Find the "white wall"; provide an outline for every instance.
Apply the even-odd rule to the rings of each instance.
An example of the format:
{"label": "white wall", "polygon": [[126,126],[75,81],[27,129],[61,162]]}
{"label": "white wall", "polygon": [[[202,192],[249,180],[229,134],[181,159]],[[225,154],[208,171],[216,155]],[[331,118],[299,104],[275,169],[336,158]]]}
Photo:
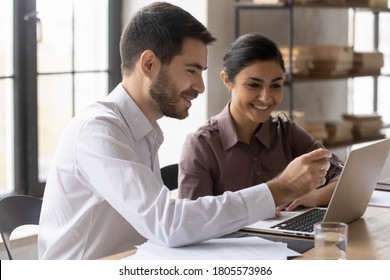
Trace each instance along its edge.
{"label": "white wall", "polygon": [[207,113],[209,117],[220,112],[226,104],[230,97],[226,89],[220,79],[219,74],[222,69],[222,62],[223,56],[227,48],[234,40],[234,14],[233,5],[234,1],[216,0],[210,0],[208,10],[208,28],[217,39],[217,40],[209,49],[208,83],[207,85],[209,94],[208,95],[208,102]]}

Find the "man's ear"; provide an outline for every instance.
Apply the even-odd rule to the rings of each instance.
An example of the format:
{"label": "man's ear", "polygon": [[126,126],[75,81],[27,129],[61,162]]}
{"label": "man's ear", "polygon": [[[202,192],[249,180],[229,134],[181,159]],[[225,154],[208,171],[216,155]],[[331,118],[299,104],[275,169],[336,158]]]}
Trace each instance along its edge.
{"label": "man's ear", "polygon": [[140,70],[145,77],[152,78],[159,71],[160,63],[159,59],[157,57],[154,52],[150,50],[147,50],[142,53],[140,57],[139,64]]}
{"label": "man's ear", "polygon": [[221,71],[220,73],[220,77],[223,82],[225,86],[229,91],[230,93],[232,85],[228,76],[226,72],[225,71]]}

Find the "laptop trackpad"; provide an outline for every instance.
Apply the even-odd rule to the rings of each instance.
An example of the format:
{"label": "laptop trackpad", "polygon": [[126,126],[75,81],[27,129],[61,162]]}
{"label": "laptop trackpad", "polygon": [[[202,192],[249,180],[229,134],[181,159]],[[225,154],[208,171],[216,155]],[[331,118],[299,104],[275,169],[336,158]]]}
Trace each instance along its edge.
{"label": "laptop trackpad", "polygon": [[283,211],[281,212],[281,216],[277,217],[275,217],[264,220],[259,221],[253,224],[246,227],[244,228],[247,229],[254,229],[252,230],[261,229],[265,229],[270,228],[275,225],[281,223],[281,222],[296,216],[303,213],[304,212],[308,211],[307,210],[305,211]]}

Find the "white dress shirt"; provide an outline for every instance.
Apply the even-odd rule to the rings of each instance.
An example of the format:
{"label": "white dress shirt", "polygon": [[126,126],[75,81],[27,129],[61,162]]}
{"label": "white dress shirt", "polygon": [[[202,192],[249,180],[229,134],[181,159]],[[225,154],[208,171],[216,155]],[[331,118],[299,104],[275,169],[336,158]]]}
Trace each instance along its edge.
{"label": "white dress shirt", "polygon": [[122,86],[118,85],[105,99],[92,105],[81,115],[74,118],[67,127],[57,149],[48,175],[42,207],[38,238],[39,258],[44,259],[96,259],[130,249],[148,239],[153,242],[167,246],[180,246],[199,242],[233,232],[256,221],[273,216],[275,212],[275,204],[267,185],[263,184],[236,192],[226,192],[223,196],[201,198],[197,200],[179,199],[170,199],[170,190],[162,184],[158,159],[158,150],[163,140],[163,135],[158,125],[154,127]]}

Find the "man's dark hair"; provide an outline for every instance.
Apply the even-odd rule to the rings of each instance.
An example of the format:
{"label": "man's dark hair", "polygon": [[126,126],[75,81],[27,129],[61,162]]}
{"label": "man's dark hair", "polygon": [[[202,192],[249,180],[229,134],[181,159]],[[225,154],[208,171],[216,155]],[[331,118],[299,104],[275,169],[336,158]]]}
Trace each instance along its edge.
{"label": "man's dark hair", "polygon": [[143,51],[148,50],[152,50],[160,60],[163,65],[169,64],[173,58],[181,52],[183,40],[186,38],[198,39],[207,45],[215,41],[215,39],[203,24],[196,19],[189,13],[181,8],[165,2],[155,2],[141,9],[137,12],[123,31],[120,44],[120,52],[122,63],[122,72],[131,72],[133,69],[137,60]]}

